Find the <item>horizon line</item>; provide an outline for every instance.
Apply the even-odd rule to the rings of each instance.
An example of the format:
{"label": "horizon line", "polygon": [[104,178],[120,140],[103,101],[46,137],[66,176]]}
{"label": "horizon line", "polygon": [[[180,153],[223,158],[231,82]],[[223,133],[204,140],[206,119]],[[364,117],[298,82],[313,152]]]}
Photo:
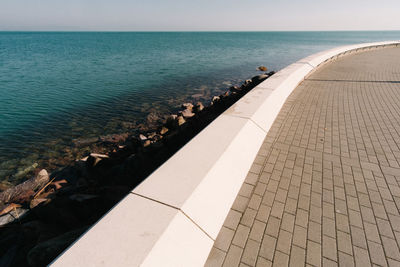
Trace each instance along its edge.
{"label": "horizon line", "polygon": [[157,33],[169,33],[167,32],[176,33],[183,33],[188,32],[186,33],[201,32],[213,32],[217,33],[234,32],[288,32],[393,32],[400,31],[400,29],[396,30],[71,30],[39,30],[41,29],[35,30],[4,30],[0,29],[0,32],[111,32],[109,33],[116,32],[120,32],[133,33],[137,32],[150,33],[152,32]]}

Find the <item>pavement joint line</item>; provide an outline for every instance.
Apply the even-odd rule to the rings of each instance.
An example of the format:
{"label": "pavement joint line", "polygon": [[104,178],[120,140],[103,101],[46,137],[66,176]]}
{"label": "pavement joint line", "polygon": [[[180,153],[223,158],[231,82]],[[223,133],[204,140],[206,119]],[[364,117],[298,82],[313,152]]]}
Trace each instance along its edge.
{"label": "pavement joint line", "polygon": [[150,200],[158,203],[169,207],[177,210],[181,210],[180,209],[176,207],[171,205],[155,199],[139,194],[135,192],[130,192],[131,194],[139,196],[148,200]]}
{"label": "pavement joint line", "polygon": [[252,119],[248,117],[241,116],[230,114],[224,114],[224,115],[232,117],[236,117],[238,118],[245,119],[252,122],[265,133],[267,133],[267,131],[265,130],[257,123]]}
{"label": "pavement joint line", "polygon": [[144,198],[158,203],[169,207],[179,211],[180,212],[186,217],[195,225],[205,234],[212,240],[215,241],[215,239],[214,239],[192,219],[181,209],[171,205],[165,203],[154,199],[152,198],[141,195],[134,192],[132,192],[130,193]]}

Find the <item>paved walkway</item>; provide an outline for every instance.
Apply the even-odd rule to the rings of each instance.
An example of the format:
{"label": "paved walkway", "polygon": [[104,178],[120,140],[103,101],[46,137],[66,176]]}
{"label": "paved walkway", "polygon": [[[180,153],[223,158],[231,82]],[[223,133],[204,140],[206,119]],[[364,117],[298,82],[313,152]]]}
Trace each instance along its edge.
{"label": "paved walkway", "polygon": [[205,266],[346,266],[400,266],[400,185],[400,48],[386,48],[343,57],[319,69],[297,87],[286,102],[264,142],[216,241]]}

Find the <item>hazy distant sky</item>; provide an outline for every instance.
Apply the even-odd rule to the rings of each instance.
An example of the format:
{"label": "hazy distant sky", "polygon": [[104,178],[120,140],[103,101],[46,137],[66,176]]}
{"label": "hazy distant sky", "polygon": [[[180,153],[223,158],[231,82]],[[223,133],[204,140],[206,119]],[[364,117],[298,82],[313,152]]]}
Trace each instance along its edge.
{"label": "hazy distant sky", "polygon": [[235,31],[248,30],[260,31],[279,30],[400,30],[400,0],[270,0],[146,0],[0,0],[0,30],[111,30],[134,31],[206,31],[211,30],[220,31],[231,30]]}

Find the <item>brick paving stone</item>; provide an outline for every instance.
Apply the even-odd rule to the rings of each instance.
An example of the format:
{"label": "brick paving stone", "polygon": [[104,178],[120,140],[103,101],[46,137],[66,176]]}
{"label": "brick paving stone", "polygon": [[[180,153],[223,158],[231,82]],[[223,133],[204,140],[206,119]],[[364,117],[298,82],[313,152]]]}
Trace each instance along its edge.
{"label": "brick paving stone", "polygon": [[400,48],[384,48],[345,56],[322,66],[303,81],[288,98],[266,137],[216,240],[205,266],[363,266],[400,266],[400,86],[400,62]]}

